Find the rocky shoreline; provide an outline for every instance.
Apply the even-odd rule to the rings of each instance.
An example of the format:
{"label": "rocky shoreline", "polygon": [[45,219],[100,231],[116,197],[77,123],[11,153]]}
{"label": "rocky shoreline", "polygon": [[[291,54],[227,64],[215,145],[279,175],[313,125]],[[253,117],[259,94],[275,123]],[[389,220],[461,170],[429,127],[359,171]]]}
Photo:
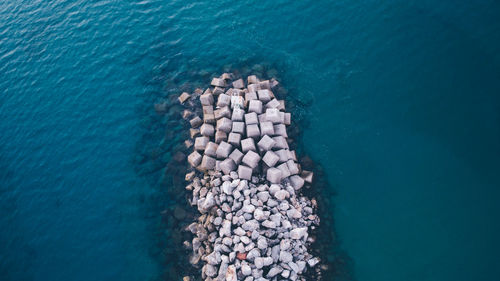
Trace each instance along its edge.
{"label": "rocky shoreline", "polygon": [[[314,173],[302,169],[294,150],[290,150],[287,129],[291,124],[291,114],[286,112],[284,100],[278,98],[273,91],[281,84],[275,79],[261,81],[254,75],[237,79],[233,73],[225,73],[218,78],[213,78],[207,90],[198,89],[191,93],[183,92],[177,100],[186,106],[182,117],[190,123],[190,139],[185,140],[185,146],[192,151],[187,157],[191,169],[185,174],[186,188],[191,194],[189,203],[199,211],[198,218],[185,229],[193,234],[192,241],[185,241],[184,245],[192,250],[190,263],[201,268],[202,280],[306,280],[308,276],[314,276],[315,280],[320,280],[319,258],[312,255],[307,249],[315,239],[308,234],[319,225],[319,218],[316,214],[317,202],[302,195],[302,189],[310,187]],[[191,280],[187,275],[183,280]]]}

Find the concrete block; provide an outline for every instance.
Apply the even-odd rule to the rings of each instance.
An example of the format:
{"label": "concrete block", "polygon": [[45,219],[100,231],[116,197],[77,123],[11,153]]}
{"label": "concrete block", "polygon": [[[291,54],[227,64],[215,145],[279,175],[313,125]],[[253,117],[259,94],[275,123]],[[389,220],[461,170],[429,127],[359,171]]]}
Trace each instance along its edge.
{"label": "concrete block", "polygon": [[190,128],[190,136],[191,138],[195,138],[196,136],[200,134],[200,129],[198,129]]}
{"label": "concrete block", "polygon": [[249,84],[247,87],[248,91],[251,92],[256,92],[261,89],[260,88],[259,84]]}
{"label": "concrete block", "polygon": [[244,156],[244,155],[241,151],[236,148],[236,149],[233,150],[229,156],[229,158],[233,160],[235,163],[235,164],[239,165],[240,164],[242,159]]}
{"label": "concrete block", "polygon": [[256,113],[255,112],[251,112],[244,115],[245,117],[245,121],[246,125],[257,124],[258,122],[258,118]]}
{"label": "concrete block", "polygon": [[291,123],[291,113],[284,113],[284,124],[286,125],[290,125]]}
{"label": "concrete block", "polygon": [[270,84],[271,88],[274,88],[279,85],[279,81],[278,81],[274,78],[273,77],[270,81]]}
{"label": "concrete block", "polygon": [[215,87],[212,92],[213,94],[213,95],[217,96],[224,93],[224,89],[220,87]]}
{"label": "concrete block", "polygon": [[267,122],[266,114],[264,113],[258,115],[258,119],[259,123],[266,122]]}
{"label": "concrete block", "polygon": [[241,96],[231,96],[231,108],[237,108],[235,107],[244,108],[245,103],[244,102],[244,98]]}
{"label": "concrete block", "polygon": [[214,124],[215,122],[215,115],[213,114],[208,114],[208,113],[203,115],[203,122],[206,123]]}
{"label": "concrete block", "polygon": [[280,123],[283,124],[284,124],[285,120],[285,113],[280,111],[279,113],[280,117]]}
{"label": "concrete block", "polygon": [[199,167],[202,170],[206,171],[215,169],[216,163],[216,159],[212,157],[205,155],[204,155],[202,159],[201,163]]}
{"label": "concrete block", "polygon": [[280,106],[280,102],[276,99],[270,99],[272,100],[267,103],[266,104],[266,108],[278,108]]}
{"label": "concrete block", "polygon": [[222,142],[223,141],[227,141],[227,137],[228,137],[227,133],[222,131],[216,131],[215,136],[215,142],[218,143]]}
{"label": "concrete block", "polygon": [[221,75],[221,79],[226,80],[231,80],[233,77],[232,73],[224,73]]}
{"label": "concrete block", "polygon": [[217,125],[216,129],[219,131],[222,131],[228,133],[231,131],[232,127],[232,121],[226,117],[223,117],[217,121]]}
{"label": "concrete block", "polygon": [[225,81],[223,79],[217,78],[213,78],[211,82],[212,87],[213,86],[220,87],[225,87],[226,85]]}
{"label": "concrete block", "polygon": [[197,128],[203,124],[203,120],[198,116],[195,117],[190,120],[190,124],[192,128]]}
{"label": "concrete block", "polygon": [[232,118],[231,116],[232,121],[243,121],[244,119],[245,111],[241,108],[234,108],[232,114]]}
{"label": "concrete block", "polygon": [[270,182],[274,184],[278,184],[280,183],[282,178],[281,172],[282,171],[276,168],[272,167],[267,170],[266,179]]}
{"label": "concrete block", "polygon": [[186,93],[188,92],[183,92],[178,98],[179,102],[182,104],[186,101],[191,97],[190,94]]}
{"label": "concrete block", "polygon": [[218,96],[217,103],[217,107],[222,107],[231,105],[230,104],[230,100],[231,102],[230,96],[225,94],[221,94]]}
{"label": "concrete block", "polygon": [[267,135],[271,136],[274,135],[274,128],[272,122],[266,121],[265,122],[261,122],[260,125],[261,135]]}
{"label": "concrete block", "polygon": [[286,138],[288,137],[286,129],[286,125],[282,124],[276,124],[272,127],[274,127],[274,135],[284,136],[282,137]]}
{"label": "concrete block", "polygon": [[208,143],[209,142],[209,138],[205,136],[200,136],[202,137],[197,137],[195,140],[194,149],[199,151],[203,151]]}
{"label": "concrete block", "polygon": [[304,179],[297,175],[294,175],[289,178],[291,186],[296,190],[298,190],[303,187],[305,181],[304,180]]}
{"label": "concrete block", "polygon": [[241,78],[237,80],[232,82],[233,87],[239,89],[243,89],[245,86],[243,79],[241,79]]}
{"label": "concrete block", "polygon": [[212,93],[210,92],[211,93],[206,93],[200,96],[200,101],[203,106],[209,105],[213,105],[214,101],[214,99]]}
{"label": "concrete block", "polygon": [[256,148],[254,139],[250,138],[246,138],[246,139],[241,140],[241,146],[243,153],[245,153],[251,150],[254,151],[256,151]]}
{"label": "concrete block", "polygon": [[258,100],[250,100],[249,102],[248,111],[251,112],[255,112],[257,114],[261,114],[262,112],[263,106],[262,101]]}
{"label": "concrete block", "polygon": [[220,162],[219,167],[222,172],[226,175],[227,175],[232,171],[236,170],[236,165],[234,161],[230,158],[228,158],[223,161]]}
{"label": "concrete block", "polygon": [[246,131],[247,137],[254,138],[256,138],[260,137],[260,132],[259,128],[257,124],[246,125]]}
{"label": "concrete block", "polygon": [[237,122],[233,121],[232,124],[232,132],[240,134],[244,134],[245,130],[245,123],[243,122]]}
{"label": "concrete block", "polygon": [[184,120],[188,120],[190,116],[191,117],[193,113],[193,112],[187,109],[185,109],[184,111],[183,109],[182,117]]}
{"label": "concrete block", "polygon": [[279,161],[280,163],[288,161],[290,158],[289,150],[285,149],[282,149],[274,152],[280,157]]}
{"label": "concrete block", "polygon": [[272,151],[267,151],[262,159],[265,164],[269,167],[274,167],[275,165],[279,160],[280,159],[278,155]]}
{"label": "concrete block", "polygon": [[314,174],[313,173],[312,171],[308,171],[304,170],[302,171],[300,176],[304,179],[304,181],[310,184],[312,183]]}
{"label": "concrete block", "polygon": [[253,169],[255,169],[261,159],[261,157],[256,152],[249,150],[244,156],[242,160],[242,162]]}
{"label": "concrete block", "polygon": [[189,164],[193,167],[194,167],[198,166],[201,162],[202,158],[202,155],[196,151],[194,151],[190,154],[189,154],[187,159]]}
{"label": "concrete block", "polygon": [[290,176],[291,174],[288,168],[288,167],[287,163],[283,163],[277,166],[277,168],[281,171],[282,179],[283,179]]}
{"label": "concrete block", "polygon": [[291,150],[290,152],[289,150],[290,159],[294,160],[294,161],[298,162],[296,152],[295,150]]}
{"label": "concrete block", "polygon": [[216,159],[216,164],[214,170],[217,171],[221,171],[220,167],[220,163],[223,161],[217,160]]}
{"label": "concrete block", "polygon": [[277,124],[281,122],[280,111],[276,108],[267,108],[266,111],[266,119],[274,124]]}
{"label": "concrete block", "polygon": [[200,133],[204,136],[210,137],[215,135],[215,129],[213,125],[205,123],[200,128]]}
{"label": "concrete block", "polygon": [[271,89],[270,82],[269,80],[263,80],[265,81],[260,81],[259,84],[261,88],[262,89]]}
{"label": "concrete block", "polygon": [[250,180],[251,180],[252,172],[252,168],[243,165],[239,165],[238,168],[238,175],[239,179]]}
{"label": "concrete block", "polygon": [[[274,150],[275,149],[289,149],[289,146],[287,140],[282,136],[277,136],[273,137],[273,139],[275,142]],[[274,129],[273,130],[274,132]]]}
{"label": "concrete block", "polygon": [[261,152],[270,150],[274,147],[275,143],[275,142],[272,138],[265,134],[257,144],[258,147]]}
{"label": "concrete block", "polygon": [[215,110],[214,113],[216,119],[219,119],[224,117],[229,118],[231,118],[231,111],[228,106],[225,106]]}
{"label": "concrete block", "polygon": [[216,153],[217,158],[227,158],[231,152],[232,150],[232,146],[228,143],[224,141],[222,141],[218,146]]}
{"label": "concrete block", "polygon": [[206,146],[204,152],[204,154],[210,156],[214,157],[216,156],[216,152],[218,148],[218,146],[217,144],[213,142],[209,142]]}
{"label": "concrete block", "polygon": [[231,132],[228,136],[228,143],[236,147],[240,147],[241,135],[237,133]]}
{"label": "concrete block", "polygon": [[214,110],[213,105],[205,105],[207,106],[202,106],[203,114],[214,114]]}
{"label": "concrete block", "polygon": [[286,162],[286,163],[288,167],[288,171],[289,170],[291,175],[295,175],[299,174],[299,167],[297,163],[292,159],[291,159]]}
{"label": "concrete block", "polygon": [[246,93],[245,94],[245,101],[248,102],[251,100],[258,100],[257,93],[254,91],[250,91]]}
{"label": "concrete block", "polygon": [[264,103],[266,103],[270,101],[273,95],[272,95],[270,90],[266,89],[262,89],[264,90],[259,90],[257,91],[259,100],[260,100]]}
{"label": "concrete block", "polygon": [[285,111],[285,101],[283,100],[278,100],[280,104],[277,108],[279,109],[277,110],[284,111]]}
{"label": "concrete block", "polygon": [[251,75],[247,77],[247,80],[248,84],[258,84],[259,82],[259,80],[256,75]]}

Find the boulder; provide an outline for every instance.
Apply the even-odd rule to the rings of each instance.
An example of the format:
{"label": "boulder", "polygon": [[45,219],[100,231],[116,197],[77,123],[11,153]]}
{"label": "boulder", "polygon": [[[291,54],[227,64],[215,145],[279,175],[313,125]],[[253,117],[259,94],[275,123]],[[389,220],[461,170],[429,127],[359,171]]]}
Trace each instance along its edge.
{"label": "boulder", "polygon": [[251,100],[249,101],[248,110],[250,112],[254,112],[261,115],[263,106],[262,101],[258,100]]}
{"label": "boulder", "polygon": [[256,100],[258,99],[257,94],[255,91],[250,91],[245,93],[245,100],[247,103],[252,100]]}
{"label": "boulder", "polygon": [[[282,136],[277,136],[273,137],[273,139],[275,142],[274,150],[275,149],[289,149],[288,143],[286,139]],[[274,129],[273,130],[274,132]]]}
{"label": "boulder", "polygon": [[258,118],[256,113],[255,112],[251,112],[244,115],[246,125],[257,124],[258,122]]}
{"label": "boulder", "polygon": [[229,119],[225,117],[223,117],[217,121],[217,129],[218,131],[222,131],[228,133],[231,131],[232,127],[232,121]]}
{"label": "boulder", "polygon": [[279,162],[282,163],[280,162],[285,162],[289,160],[290,159],[290,155],[289,150],[285,149],[282,149],[274,152],[280,157]]}
{"label": "boulder", "polygon": [[197,166],[201,163],[202,157],[202,155],[196,151],[195,151],[188,155],[188,161],[192,167],[196,167]]}
{"label": "boulder", "polygon": [[212,113],[205,113],[207,114],[203,114],[203,121],[204,123],[208,123],[212,124],[215,123],[215,115]]}
{"label": "boulder", "polygon": [[229,158],[233,160],[235,163],[235,164],[239,165],[240,164],[242,159],[244,156],[244,155],[240,150],[236,149],[234,149],[229,156]]}
{"label": "boulder", "polygon": [[209,136],[214,136],[215,132],[215,129],[213,125],[205,123],[200,128],[200,133],[204,136],[211,137]]}
{"label": "boulder", "polygon": [[288,168],[288,166],[286,162],[284,163],[283,163],[277,166],[277,168],[281,171],[282,179],[289,177],[291,174]]}
{"label": "boulder", "polygon": [[288,171],[289,170],[291,175],[296,175],[300,172],[298,164],[292,159],[291,159],[286,162],[286,163],[288,167]]}
{"label": "boulder", "polygon": [[256,138],[260,137],[260,132],[259,128],[257,124],[246,125],[246,131],[247,137],[252,138]]}
{"label": "boulder", "polygon": [[194,149],[199,151],[203,151],[208,143],[209,142],[209,138],[205,136],[201,136],[203,137],[197,137],[195,140]]}
{"label": "boulder", "polygon": [[279,158],[279,157],[277,154],[272,151],[267,151],[264,156],[263,158],[263,162],[269,167],[274,167],[277,162],[278,162]]}
{"label": "boulder", "polygon": [[217,158],[223,159],[228,157],[232,150],[232,146],[228,143],[224,141],[222,141],[218,146],[216,153]]}
{"label": "boulder", "polygon": [[220,163],[220,168],[222,172],[226,175],[229,175],[231,171],[237,170],[236,169],[236,165],[234,161],[230,158],[228,158],[226,159]]}
{"label": "boulder", "polygon": [[236,147],[239,147],[240,145],[241,138],[241,134],[231,132],[228,136],[228,143]]}
{"label": "boulder", "polygon": [[253,169],[256,168],[261,158],[256,152],[249,150],[245,155],[242,160],[242,162]]}
{"label": "boulder", "polygon": [[259,90],[257,91],[259,100],[260,100],[264,103],[266,103],[270,101],[273,95],[270,90],[266,89],[262,89],[264,90]]}
{"label": "boulder", "polygon": [[301,172],[301,176],[304,180],[306,182],[310,184],[312,183],[313,179],[313,173],[312,171],[308,171],[304,170]]}
{"label": "boulder", "polygon": [[261,139],[257,144],[257,145],[262,152],[271,150],[274,146],[275,145],[275,141],[270,137],[268,135],[264,135]]}
{"label": "boulder", "polygon": [[214,112],[214,110],[213,105],[206,105],[202,106],[203,115],[204,114],[213,114]]}
{"label": "boulder", "polygon": [[261,81],[260,80],[259,85],[261,89],[269,89],[271,88],[270,83],[270,81],[268,80],[263,80],[265,81]]}
{"label": "boulder", "polygon": [[239,165],[238,168],[238,176],[240,179],[251,180],[252,172],[252,168],[243,165]]}
{"label": "boulder", "polygon": [[237,80],[232,82],[233,87],[239,89],[243,89],[245,86],[243,79],[241,79],[241,78]]}
{"label": "boulder", "polygon": [[249,84],[247,87],[248,91],[250,92],[254,92],[256,93],[259,89],[260,91],[260,86],[257,84]]}
{"label": "boulder", "polygon": [[248,84],[258,84],[259,82],[259,80],[256,75],[251,75],[247,77],[247,80]]}
{"label": "boulder", "polygon": [[274,136],[274,130],[273,123],[268,121],[264,121],[266,122],[260,122],[260,128],[262,137],[264,135]]}
{"label": "boulder", "polygon": [[182,104],[186,101],[191,97],[190,94],[186,93],[188,92],[183,92],[178,98],[179,102]]}
{"label": "boulder", "polygon": [[284,124],[287,125],[291,125],[291,113],[284,113]]}
{"label": "boulder", "polygon": [[200,130],[198,129],[196,129],[190,128],[190,136],[191,138],[195,138],[196,136],[200,134]]}
{"label": "boulder", "polygon": [[233,133],[244,134],[245,132],[245,124],[244,122],[234,121],[232,123],[232,131]]}
{"label": "boulder", "polygon": [[282,171],[276,168],[272,167],[267,170],[267,175],[266,179],[270,182],[276,184],[280,183],[282,178],[281,172]]}
{"label": "boulder", "polygon": [[304,228],[296,228],[290,231],[290,238],[295,240],[299,240],[300,239],[307,236],[307,227],[302,227]]}
{"label": "boulder", "polygon": [[216,156],[216,152],[218,148],[218,145],[215,143],[210,141],[206,146],[204,152],[204,154],[210,156],[214,157]]}

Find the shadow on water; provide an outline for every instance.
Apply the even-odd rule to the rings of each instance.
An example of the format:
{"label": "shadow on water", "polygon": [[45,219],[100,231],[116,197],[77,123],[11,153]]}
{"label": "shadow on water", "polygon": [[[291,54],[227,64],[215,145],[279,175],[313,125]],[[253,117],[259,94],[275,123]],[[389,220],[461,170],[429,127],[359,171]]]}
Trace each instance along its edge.
{"label": "shadow on water", "polygon": [[[258,63],[266,60],[255,58],[240,61],[236,64],[215,69],[209,64],[199,66],[199,71],[179,70],[178,65],[184,65],[178,61],[168,61],[153,73],[153,79],[145,79],[145,86],[149,89],[145,96],[140,98],[144,101],[136,111],[141,118],[142,137],[137,143],[133,160],[136,173],[146,180],[153,191],[142,198],[145,216],[152,222],[148,231],[151,235],[152,247],[149,252],[157,262],[161,273],[155,280],[182,280],[183,276],[189,275],[194,280],[200,280],[200,266],[194,268],[189,262],[190,251],[183,246],[183,241],[192,241],[192,234],[182,230],[197,218],[197,210],[188,204],[188,193],[185,189],[184,176],[189,167],[186,161],[187,150],[183,141],[189,138],[188,124],[182,118],[183,106],[179,105],[177,98],[182,91],[193,92],[197,87],[202,88],[207,86],[211,78],[224,72],[231,72],[238,76],[245,77],[250,74],[254,74],[261,78],[275,77],[281,82],[281,76],[285,74],[278,69],[286,69],[278,64]],[[352,260],[341,248],[334,226],[334,188],[326,181],[327,177],[323,168],[308,157],[301,141],[301,128],[306,128],[308,124],[305,113],[311,102],[295,99],[293,92],[289,92],[281,86],[277,93],[280,98],[286,98],[287,109],[293,115],[293,123],[289,130],[289,137],[294,140],[291,147],[296,149],[304,169],[313,170],[315,174],[315,181],[310,189],[303,191],[307,196],[316,198],[319,208],[318,213],[321,219],[321,226],[315,230],[312,235],[317,237],[312,250],[315,255],[322,259],[322,280],[353,280]],[[317,280],[317,276],[310,276],[309,280]]]}

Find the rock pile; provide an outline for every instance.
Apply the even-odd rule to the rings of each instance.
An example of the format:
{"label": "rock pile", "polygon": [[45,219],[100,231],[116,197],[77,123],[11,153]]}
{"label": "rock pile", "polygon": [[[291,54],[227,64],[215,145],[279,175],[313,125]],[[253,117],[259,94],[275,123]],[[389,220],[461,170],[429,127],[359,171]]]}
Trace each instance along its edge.
{"label": "rock pile", "polygon": [[275,79],[261,81],[254,75],[247,77],[247,84],[242,78],[233,80],[233,74],[227,73],[218,78],[212,78],[211,86],[204,91],[198,89],[192,94],[182,93],[178,101],[191,107],[182,114],[189,121],[191,140],[186,140],[186,145],[194,150],[186,158],[193,169],[186,174],[187,190],[192,191],[191,203],[200,213],[198,219],[186,228],[195,236],[191,241],[186,241],[185,246],[192,248],[191,264],[202,265],[202,280],[243,280],[247,281],[280,280],[305,280],[304,273],[318,269],[314,266],[320,261],[308,252],[308,247],[314,240],[307,232],[319,225],[319,218],[315,213],[316,201],[301,195],[301,189],[312,182],[313,172],[301,170],[295,151],[289,149],[287,128],[291,123],[291,114],[285,111],[285,102],[274,95],[273,90],[280,83]]}

